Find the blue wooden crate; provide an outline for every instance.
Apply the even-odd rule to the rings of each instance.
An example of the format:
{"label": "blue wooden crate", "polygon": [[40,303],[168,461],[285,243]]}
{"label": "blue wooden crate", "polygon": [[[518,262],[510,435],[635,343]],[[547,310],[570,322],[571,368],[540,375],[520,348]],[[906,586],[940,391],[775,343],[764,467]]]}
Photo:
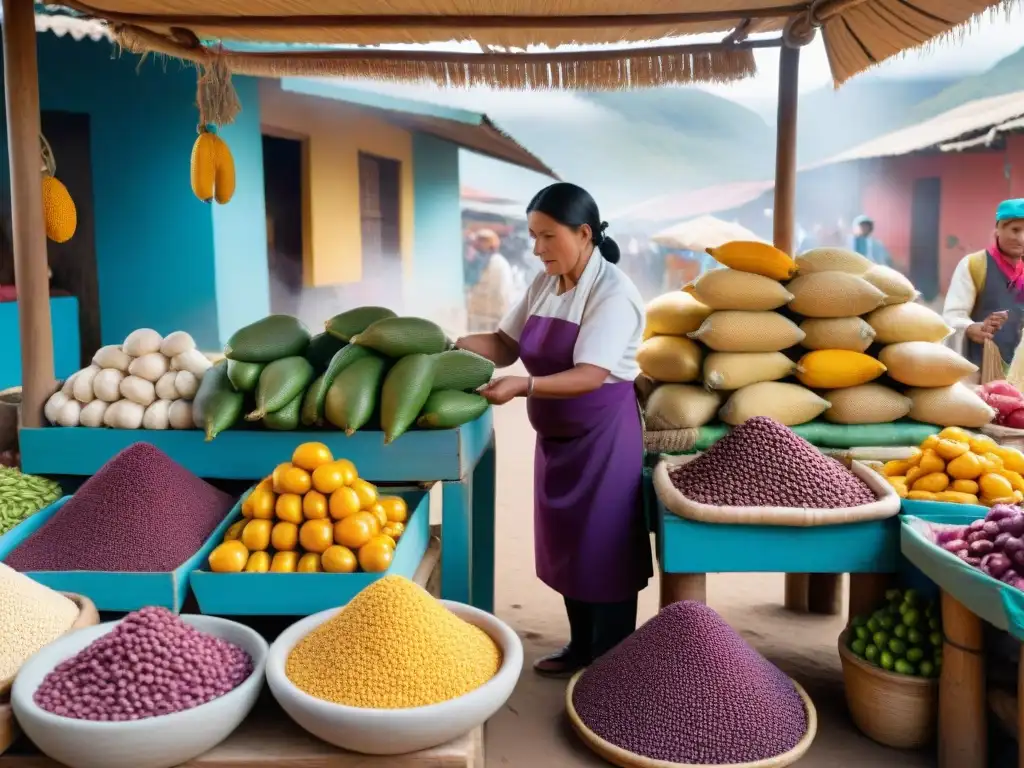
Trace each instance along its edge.
{"label": "blue wooden crate", "polygon": [[934,522],[948,522],[952,524],[958,523],[962,520],[966,520],[965,524],[987,514],[988,508],[982,505],[959,504],[946,502],[902,499],[900,514],[918,517]]}
{"label": "blue wooden crate", "polygon": [[[230,513],[215,530],[210,539],[198,552],[172,572],[44,571],[29,571],[25,575],[55,590],[81,594],[93,601],[99,610],[122,612],[132,611],[148,606],[162,606],[177,613],[181,610],[188,593],[190,573],[204,562],[215,544],[224,534],[234,515]],[[0,561],[4,560],[11,551],[41,528],[72,497],[66,496],[20,524],[0,538]],[[240,504],[236,504],[234,513],[240,513]]]}
{"label": "blue wooden crate", "polygon": [[786,573],[895,573],[898,567],[900,528],[898,516],[882,520],[810,527],[712,524],[687,520],[670,512],[658,502],[658,554],[662,569],[666,573],[737,573],[741,572]]}
{"label": "blue wooden crate", "polygon": [[[410,513],[405,532],[399,540],[392,564],[386,572],[342,574],[314,573],[214,573],[207,570],[205,561],[196,565],[190,579],[190,583],[202,613],[212,615],[258,616],[267,615],[303,616],[344,605],[363,589],[385,575],[400,575],[411,579],[420,565],[429,544],[429,495],[421,491],[396,492],[392,487],[387,492],[405,497]],[[221,542],[224,533],[218,532],[207,544],[208,551]],[[229,523],[241,519],[240,505]]]}
{"label": "blue wooden crate", "polygon": [[204,478],[252,480],[267,475],[302,442],[316,441],[325,443],[337,458],[345,457],[356,463],[360,476],[372,482],[458,481],[470,473],[488,447],[493,429],[493,416],[490,409],[478,419],[457,429],[410,431],[390,445],[384,445],[382,432],[358,432],[350,437],[335,430],[277,432],[254,429],[227,430],[208,443],[200,430],[143,431],[76,427],[54,427],[22,429],[19,436],[23,471],[30,474],[91,476],[120,451],[137,442],[149,442],[187,469]]}

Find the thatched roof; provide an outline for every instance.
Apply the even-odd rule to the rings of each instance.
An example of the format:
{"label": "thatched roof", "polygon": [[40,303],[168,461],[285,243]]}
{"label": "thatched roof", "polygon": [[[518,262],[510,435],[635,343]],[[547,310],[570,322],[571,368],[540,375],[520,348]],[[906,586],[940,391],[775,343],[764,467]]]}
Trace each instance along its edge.
{"label": "thatched roof", "polygon": [[[1015,4],[1015,0],[638,0],[630,4],[615,0],[279,0],[67,0],[64,4],[84,14],[110,21],[122,42],[135,51],[153,50],[202,63],[209,41],[249,43],[248,51],[227,53],[229,70],[259,75],[353,75],[406,80],[431,80],[447,85],[483,84],[515,88],[614,88],[735,79],[754,73],[753,47],[807,44],[821,28],[836,84],[882,61],[946,35],[985,11]],[[468,40],[479,44],[481,53],[412,50],[340,49],[336,47],[434,43]],[[253,51],[251,44],[299,44],[319,46],[317,50]],[[682,46],[677,38],[712,33],[721,35],[716,43]],[[749,37],[759,33],[780,33],[769,39]]]}

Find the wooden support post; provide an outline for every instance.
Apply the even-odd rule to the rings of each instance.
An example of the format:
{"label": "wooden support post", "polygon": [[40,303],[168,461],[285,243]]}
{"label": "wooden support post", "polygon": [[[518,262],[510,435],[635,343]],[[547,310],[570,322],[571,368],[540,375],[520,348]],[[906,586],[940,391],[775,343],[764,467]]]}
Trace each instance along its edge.
{"label": "wooden support post", "polygon": [[2,30],[12,216],[12,224],[15,278],[17,286],[22,368],[22,424],[27,427],[43,426],[43,407],[54,387],[54,368],[49,296],[47,250],[42,195],[40,121],[34,0],[2,0],[3,21]]}
{"label": "wooden support post", "polygon": [[987,717],[982,620],[943,590],[941,597],[942,621],[945,638],[940,686],[938,726],[938,768],[987,768]]}
{"label": "wooden support post", "polygon": [[706,586],[706,574],[661,573],[660,586],[660,608],[684,600],[693,600],[703,603],[707,603]]}
{"label": "wooden support post", "polygon": [[1019,654],[1018,667],[1017,713],[1017,721],[1016,725],[1017,729],[1018,751],[1018,768],[1024,768],[1024,645],[1023,643]]}
{"label": "wooden support post", "polygon": [[808,585],[807,612],[814,614],[834,616],[842,614],[842,574],[826,573],[809,574]]}
{"label": "wooden support post", "polygon": [[848,615],[851,619],[856,616],[869,616],[883,604],[886,591],[895,585],[895,576],[891,574],[851,573],[849,580],[849,592]]}
{"label": "wooden support post", "polygon": [[[776,247],[791,254],[794,248],[795,212],[795,195],[797,160],[796,151],[797,140],[798,86],[800,49],[783,46],[780,50],[780,70],[778,92],[776,164],[773,216],[773,240]],[[806,574],[786,574],[785,607],[790,610],[804,612],[808,609],[810,577]],[[828,602],[828,596],[816,589],[816,602]]]}

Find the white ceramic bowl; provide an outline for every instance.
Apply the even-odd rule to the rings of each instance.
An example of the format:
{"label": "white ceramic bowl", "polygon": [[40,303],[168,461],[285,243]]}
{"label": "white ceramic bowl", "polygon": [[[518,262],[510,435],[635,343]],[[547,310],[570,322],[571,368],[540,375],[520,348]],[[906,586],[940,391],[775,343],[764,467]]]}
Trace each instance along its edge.
{"label": "white ceramic bowl", "polygon": [[484,630],[502,648],[503,660],[497,674],[482,686],[460,697],[441,703],[410,709],[371,709],[341,705],[318,699],[300,690],[285,675],[285,664],[290,653],[298,641],[343,609],[332,609],[311,615],[286,629],[271,646],[266,671],[269,687],[280,705],[297,724],[322,740],[344,749],[365,754],[384,755],[404,754],[431,748],[455,739],[487,721],[508,700],[520,676],[523,660],[522,642],[510,627],[493,615],[461,603],[441,601],[443,605],[464,620]]}
{"label": "white ceramic bowl", "polygon": [[81,651],[97,639],[113,630],[118,622],[105,623],[66,635],[39,651],[22,666],[12,688],[11,701],[16,719],[24,732],[44,754],[71,768],[172,768],[206,752],[228,737],[248,715],[261,692],[269,646],[253,629],[229,620],[199,615],[182,615],[181,619],[197,629],[235,644],[247,651],[253,659],[254,671],[242,684],[224,696],[194,708],[173,714],[127,722],[98,722],[62,717],[43,710],[35,704],[33,697],[46,675],[60,663]]}

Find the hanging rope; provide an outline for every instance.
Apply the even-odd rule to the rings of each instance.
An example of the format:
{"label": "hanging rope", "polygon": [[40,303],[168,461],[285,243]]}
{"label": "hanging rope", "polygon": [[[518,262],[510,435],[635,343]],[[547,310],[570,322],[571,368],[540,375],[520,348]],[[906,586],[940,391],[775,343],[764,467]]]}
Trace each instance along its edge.
{"label": "hanging rope", "polygon": [[220,127],[233,123],[242,108],[239,99],[231,80],[232,75],[221,47],[216,50],[210,50],[205,62],[199,64],[196,99],[199,112],[199,122],[201,126],[213,125]]}

